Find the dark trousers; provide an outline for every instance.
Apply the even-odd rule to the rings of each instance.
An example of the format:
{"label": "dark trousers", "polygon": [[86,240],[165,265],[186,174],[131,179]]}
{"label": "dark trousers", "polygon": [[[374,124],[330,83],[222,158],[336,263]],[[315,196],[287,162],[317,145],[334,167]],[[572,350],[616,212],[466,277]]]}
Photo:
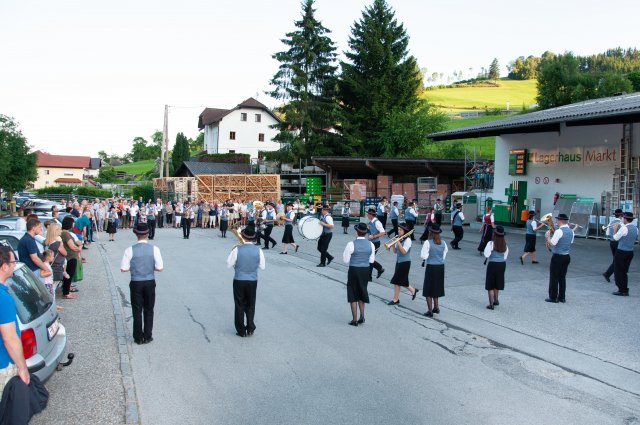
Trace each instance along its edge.
{"label": "dark trousers", "polygon": [[264,230],[264,233],[262,237],[262,238],[265,242],[265,245],[266,249],[269,249],[269,245],[270,241],[274,246],[277,242],[270,236],[272,232],[273,228],[273,226],[268,224]]}
{"label": "dark trousers", "polygon": [[386,214],[382,216],[378,215],[376,216],[379,221],[380,221],[384,228],[385,226],[386,228],[387,216]]}
{"label": "dark trousers", "polygon": [[610,243],[610,247],[612,254],[613,259],[612,262],[604,274],[608,277],[610,278],[610,277],[614,272],[614,270],[615,256],[618,244],[618,241],[611,240]]}
{"label": "dark trousers", "polygon": [[397,235],[398,235],[398,220],[397,218],[395,219],[391,219],[392,225],[393,226],[391,231],[388,232],[388,234],[389,238],[392,234]]}
{"label": "dark trousers", "polygon": [[614,265],[615,283],[618,288],[620,292],[628,293],[628,272],[633,256],[633,251],[628,251],[616,250],[614,261]]}
{"label": "dark trousers", "polygon": [[192,219],[187,219],[183,216],[181,220],[182,229],[184,238],[189,238],[190,234]]}
{"label": "dark trousers", "polygon": [[438,225],[441,225],[442,223],[442,213],[435,212],[435,220]]}
{"label": "dark trousers", "polygon": [[[243,334],[247,331],[253,332],[256,328],[254,323],[255,307],[257,287],[257,281],[233,280],[233,292],[235,307],[234,319],[236,331],[239,333]],[[246,317],[246,326],[245,323],[245,315]]]}
{"label": "dark trousers", "polygon": [[162,213],[160,211],[157,218],[157,227],[159,228],[163,228],[163,218],[164,218]]}
{"label": "dark trousers", "polygon": [[67,262],[66,271],[69,277],[63,279],[62,291],[63,295],[67,295],[70,293],[70,289],[73,277],[75,273],[77,265],[77,259],[68,259]]}
{"label": "dark trousers", "polygon": [[549,298],[553,300],[565,300],[566,284],[566,276],[569,264],[570,264],[570,255],[565,255],[553,254],[551,259],[550,266],[549,291]]}
{"label": "dark trousers", "polygon": [[328,249],[330,242],[332,238],[332,233],[323,233],[318,240],[317,246],[317,250],[321,253],[320,260],[320,264],[326,265],[327,258],[330,262],[335,258],[328,253]]}
{"label": "dark trousers", "polygon": [[454,238],[451,242],[451,246],[454,248],[459,248],[458,246],[459,242],[463,239],[464,233],[462,226],[452,226],[452,230],[454,234]]}
{"label": "dark trousers", "polygon": [[155,297],[155,291],[156,285],[155,280],[149,280],[145,281],[130,281],[130,294],[133,317],[133,336],[134,340],[148,339],[152,337]]}
{"label": "dark trousers", "polygon": [[148,238],[150,239],[154,239],[156,226],[156,221],[155,219],[151,220],[147,219],[147,223],[149,230]]}
{"label": "dark trousers", "polygon": [[[379,274],[383,269],[383,268],[379,262],[375,261],[373,262],[375,263],[370,264],[369,269],[369,279],[371,282],[372,278],[372,270],[375,269]],[[370,241],[373,243],[376,250],[381,246],[381,242],[378,240],[372,240],[374,241]]]}
{"label": "dark trousers", "polygon": [[[413,220],[406,220],[406,224],[409,230],[410,231],[414,229],[415,225],[415,221]],[[410,237],[412,241],[415,240],[414,235],[412,233]]]}

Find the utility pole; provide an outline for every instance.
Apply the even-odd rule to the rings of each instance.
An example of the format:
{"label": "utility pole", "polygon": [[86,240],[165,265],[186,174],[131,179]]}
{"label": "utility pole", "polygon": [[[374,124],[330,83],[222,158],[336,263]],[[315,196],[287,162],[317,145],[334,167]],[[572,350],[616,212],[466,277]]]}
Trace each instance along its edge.
{"label": "utility pole", "polygon": [[[159,173],[161,178],[165,176],[169,178],[169,172],[168,157],[169,159],[168,150],[168,114],[169,106],[165,105],[164,117],[163,132],[163,139],[161,153],[160,171]],[[164,168],[164,174],[162,173]]]}

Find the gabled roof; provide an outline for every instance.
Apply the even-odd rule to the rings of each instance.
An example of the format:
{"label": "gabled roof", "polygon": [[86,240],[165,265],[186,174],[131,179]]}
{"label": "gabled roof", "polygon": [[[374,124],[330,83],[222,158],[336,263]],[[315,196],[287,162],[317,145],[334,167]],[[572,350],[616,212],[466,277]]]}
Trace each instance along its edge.
{"label": "gabled roof", "polygon": [[501,135],[506,134],[543,132],[559,131],[561,123],[567,126],[580,126],[604,124],[614,124],[634,122],[640,122],[640,92],[629,94],[590,100],[526,114],[513,116],[499,120],[431,134],[427,136],[437,141]]}
{"label": "gabled roof", "polygon": [[280,119],[268,108],[265,105],[253,98],[248,98],[236,106],[235,108],[231,109],[205,108],[203,112],[200,114],[198,122],[198,127],[201,131],[207,125],[217,123],[230,113],[235,110],[246,108],[249,109],[258,109],[263,110],[273,117],[276,121],[280,122]]}
{"label": "gabled roof", "polygon": [[41,151],[37,151],[37,167],[66,168],[82,168],[80,169],[90,168],[91,164],[91,158],[87,156],[77,156],[55,155],[50,154]]}
{"label": "gabled roof", "polygon": [[250,164],[222,163],[188,161],[184,161],[175,173],[176,176],[183,177],[192,177],[198,175],[223,174],[250,174]]}
{"label": "gabled roof", "polygon": [[101,168],[102,164],[102,160],[99,158],[90,158],[90,168],[93,170],[97,170]]}

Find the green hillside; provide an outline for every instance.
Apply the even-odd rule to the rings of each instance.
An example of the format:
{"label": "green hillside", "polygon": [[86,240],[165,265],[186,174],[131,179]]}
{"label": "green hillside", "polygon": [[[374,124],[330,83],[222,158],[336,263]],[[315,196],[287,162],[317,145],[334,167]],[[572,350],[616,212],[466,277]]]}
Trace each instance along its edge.
{"label": "green hillside", "polygon": [[155,166],[155,160],[145,160],[116,166],[113,168],[117,171],[122,171],[132,175],[144,174],[152,170]]}
{"label": "green hillside", "polygon": [[494,83],[486,82],[479,84],[434,89],[425,91],[423,95],[429,102],[446,112],[453,112],[490,109],[506,109],[508,103],[510,110],[521,111],[523,106],[529,107],[534,104],[537,93],[536,80],[499,80]]}

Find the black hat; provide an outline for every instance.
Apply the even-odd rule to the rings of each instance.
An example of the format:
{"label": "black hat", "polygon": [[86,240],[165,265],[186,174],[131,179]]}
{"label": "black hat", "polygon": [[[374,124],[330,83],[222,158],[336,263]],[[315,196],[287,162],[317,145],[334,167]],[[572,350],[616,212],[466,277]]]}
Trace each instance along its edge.
{"label": "black hat", "polygon": [[462,204],[460,203],[456,203],[455,207],[457,208],[461,208],[462,206]]}
{"label": "black hat", "polygon": [[494,234],[498,236],[504,236],[505,232],[504,227],[500,225],[498,225],[494,230]]}
{"label": "black hat", "polygon": [[568,221],[569,219],[569,218],[566,214],[562,213],[561,213],[556,217],[555,217],[556,219],[561,220]]}
{"label": "black hat", "polygon": [[364,234],[368,232],[368,226],[364,223],[361,222],[354,225],[354,230],[355,228],[356,232]]}
{"label": "black hat", "polygon": [[287,202],[286,206],[291,206],[292,208],[294,204],[291,202]]}
{"label": "black hat", "polygon": [[532,217],[536,215],[534,214],[536,214],[534,210],[530,210],[528,213],[529,216]]}
{"label": "black hat", "polygon": [[633,220],[634,217],[632,212],[624,212],[623,215],[624,218],[630,221]]}
{"label": "black hat", "polygon": [[240,233],[243,239],[247,241],[255,239],[256,235],[255,228],[254,226],[247,226]]}
{"label": "black hat", "polygon": [[374,208],[370,208],[367,210],[367,214],[369,214],[376,215],[377,213],[376,209]]}
{"label": "black hat", "polygon": [[322,208],[324,210],[329,210],[332,208],[328,205],[323,205]]}
{"label": "black hat", "polygon": [[622,215],[623,213],[622,209],[619,209],[619,208],[615,210],[614,213],[615,216]]}
{"label": "black hat", "polygon": [[144,235],[149,233],[149,229],[147,224],[145,223],[139,223],[134,227],[133,232],[137,235]]}
{"label": "black hat", "polygon": [[409,227],[403,222],[398,224],[398,228],[404,229],[405,233],[410,231]]}
{"label": "black hat", "polygon": [[437,198],[436,201],[441,201],[441,198]]}
{"label": "black hat", "polygon": [[430,227],[429,231],[433,233],[441,233],[442,231],[439,224],[434,224]]}

